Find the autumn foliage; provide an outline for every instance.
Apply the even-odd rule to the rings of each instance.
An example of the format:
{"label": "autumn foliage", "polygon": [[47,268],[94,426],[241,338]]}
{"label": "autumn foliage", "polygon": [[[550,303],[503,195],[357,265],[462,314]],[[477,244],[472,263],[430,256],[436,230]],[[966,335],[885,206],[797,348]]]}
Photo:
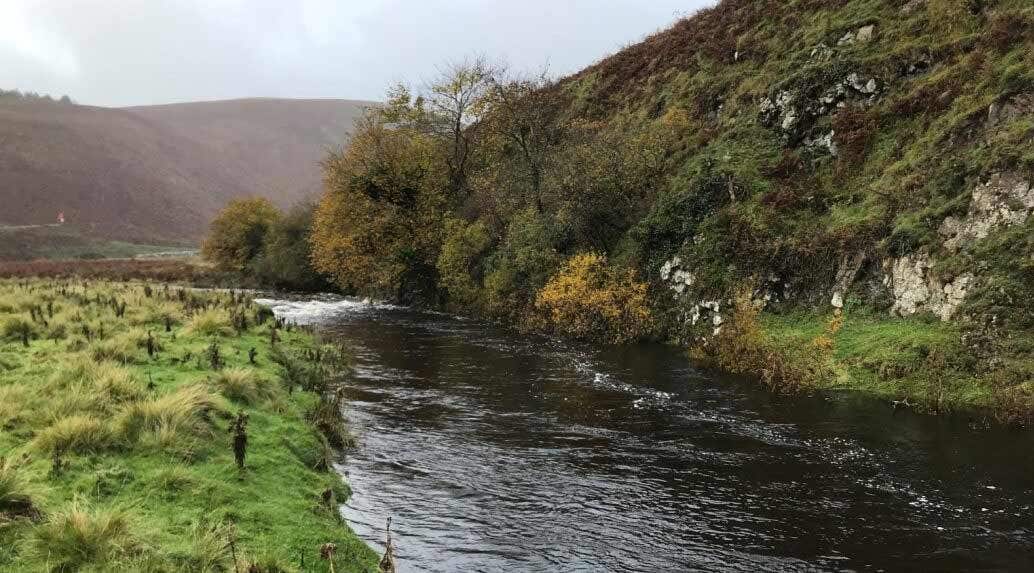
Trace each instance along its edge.
{"label": "autumn foliage", "polygon": [[647,297],[647,285],[636,280],[634,271],[609,268],[605,258],[595,253],[583,253],[570,258],[560,270],[537,294],[535,300],[536,317],[549,330],[571,337],[602,340],[618,343],[639,339],[650,332],[652,319]]}

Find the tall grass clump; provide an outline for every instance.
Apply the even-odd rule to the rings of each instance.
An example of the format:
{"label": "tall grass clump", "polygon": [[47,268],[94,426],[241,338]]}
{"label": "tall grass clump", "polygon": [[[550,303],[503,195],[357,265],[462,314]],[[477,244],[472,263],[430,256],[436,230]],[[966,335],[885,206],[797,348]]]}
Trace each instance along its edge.
{"label": "tall grass clump", "polygon": [[120,336],[102,340],[96,340],[88,345],[91,358],[96,362],[110,361],[114,361],[125,364],[134,362],[137,356],[138,352],[137,346],[131,338],[123,336]]}
{"label": "tall grass clump", "polygon": [[183,386],[174,392],[154,399],[129,403],[118,416],[115,422],[118,434],[126,443],[133,443],[149,434],[159,445],[171,445],[189,437],[202,434],[210,430],[208,423],[210,413],[220,408],[218,398],[200,385]]}
{"label": "tall grass clump", "polygon": [[31,548],[33,553],[46,562],[52,564],[52,571],[61,572],[79,571],[92,566],[104,570],[140,552],[143,547],[134,531],[133,523],[124,511],[111,509],[97,509],[76,501],[67,508],[54,514],[45,522],[34,529]]}
{"label": "tall grass clump", "polygon": [[230,526],[219,524],[211,525],[199,520],[193,523],[190,530],[190,546],[187,554],[183,559],[186,569],[190,571],[217,572],[232,571],[235,565],[229,547],[229,541],[233,533]]}
{"label": "tall grass clump", "polygon": [[193,334],[203,336],[230,336],[233,332],[231,318],[227,311],[219,309],[209,309],[197,313],[187,322],[186,327],[187,332]]}
{"label": "tall grass clump", "polygon": [[109,425],[100,419],[87,415],[71,415],[59,419],[38,433],[35,438],[34,445],[39,450],[58,454],[67,452],[78,453],[96,452],[111,447],[113,443],[114,436]]}
{"label": "tall grass clump", "polygon": [[24,467],[16,464],[13,460],[0,458],[0,525],[4,520],[20,517],[37,517],[39,512],[33,501],[34,489]]}
{"label": "tall grass clump", "polygon": [[212,381],[213,386],[224,396],[229,399],[247,404],[253,404],[272,399],[277,395],[276,388],[272,382],[258,375],[255,370],[246,368],[232,368],[220,372]]}

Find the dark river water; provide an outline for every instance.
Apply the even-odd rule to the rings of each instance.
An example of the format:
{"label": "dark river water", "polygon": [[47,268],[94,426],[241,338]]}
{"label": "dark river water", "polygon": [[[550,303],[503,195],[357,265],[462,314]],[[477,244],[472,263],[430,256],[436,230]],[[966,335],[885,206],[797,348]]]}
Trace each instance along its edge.
{"label": "dark river water", "polygon": [[298,322],[315,323],[355,355],[347,415],[359,445],[338,466],[352,484],[353,496],[341,510],[353,528],[380,551],[386,517],[392,516],[401,571],[738,571],[943,570],[1034,571],[1034,436],[1021,431],[973,429],[967,420],[895,414],[888,405],[850,395],[795,398],[773,396],[748,381],[729,379],[699,370],[677,349],[648,345],[619,348],[590,348],[512,333],[485,323],[407,309],[345,301],[274,302],[276,312]]}

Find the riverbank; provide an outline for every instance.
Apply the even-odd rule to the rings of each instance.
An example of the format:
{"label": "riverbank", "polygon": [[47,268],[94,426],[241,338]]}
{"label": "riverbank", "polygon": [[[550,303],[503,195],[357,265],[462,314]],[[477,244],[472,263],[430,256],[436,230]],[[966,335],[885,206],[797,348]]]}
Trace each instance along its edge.
{"label": "riverbank", "polygon": [[1034,385],[1029,377],[1034,365],[1022,337],[1011,338],[1018,345],[999,344],[991,350],[978,344],[962,324],[921,317],[897,318],[863,308],[828,314],[804,311],[775,313],[737,310],[714,338],[691,352],[700,359],[713,361],[717,366],[732,372],[754,375],[775,391],[806,392],[821,390],[852,390],[884,400],[894,407],[929,413],[965,413],[978,420],[993,420],[1010,425],[1027,426],[1034,420]]}
{"label": "riverbank", "polygon": [[[331,444],[342,440],[334,395],[324,384],[326,371],[341,366],[333,349],[318,347],[310,334],[275,325],[269,312],[232,293],[200,292],[135,283],[48,280],[0,280],[0,512],[0,570],[79,570],[99,566],[138,571],[248,570],[261,571],[329,571],[320,551],[330,542],[337,571],[374,571],[377,557],[342,521],[336,508],[350,490],[330,468]],[[245,469],[236,466],[232,428],[246,415]]]}

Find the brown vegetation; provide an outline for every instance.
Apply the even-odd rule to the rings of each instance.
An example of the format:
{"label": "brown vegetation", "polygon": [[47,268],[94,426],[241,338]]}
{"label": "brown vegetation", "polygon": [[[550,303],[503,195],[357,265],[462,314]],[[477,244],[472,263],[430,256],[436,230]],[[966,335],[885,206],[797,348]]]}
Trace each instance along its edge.
{"label": "brown vegetation", "polygon": [[366,102],[335,100],[284,100],[256,99],[116,109],[38,102],[0,103],[0,206],[0,225],[53,223],[59,210],[86,235],[141,241],[178,241],[199,239],[212,215],[230,199],[250,195],[265,196],[283,207],[318,193],[320,185],[318,163],[328,147],[342,145]]}

